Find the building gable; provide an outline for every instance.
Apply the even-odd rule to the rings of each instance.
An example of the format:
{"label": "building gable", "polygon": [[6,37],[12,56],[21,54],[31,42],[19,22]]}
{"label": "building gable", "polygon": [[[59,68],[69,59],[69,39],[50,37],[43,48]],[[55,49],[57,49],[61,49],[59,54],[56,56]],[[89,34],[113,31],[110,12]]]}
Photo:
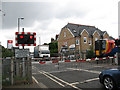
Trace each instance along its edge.
{"label": "building gable", "polygon": [[103,35],[103,36],[107,34],[107,35],[109,34],[105,31]]}
{"label": "building gable", "polygon": [[[73,33],[71,32],[69,28],[63,28],[60,32],[58,39],[58,42],[62,36],[63,37],[64,37],[64,33],[65,31],[67,36],[71,35],[69,36],[74,37],[75,37]],[[69,34],[70,35],[68,35],[68,34]],[[68,37],[68,38],[69,38],[70,37]]]}
{"label": "building gable", "polygon": [[95,35],[96,32],[100,37],[100,34],[96,31],[94,31],[93,36]]}
{"label": "building gable", "polygon": [[103,37],[103,39],[109,39],[109,36],[107,32],[104,32]]}
{"label": "building gable", "polygon": [[85,31],[89,36],[89,34],[86,29],[83,29],[83,30],[80,35],[82,35]]}

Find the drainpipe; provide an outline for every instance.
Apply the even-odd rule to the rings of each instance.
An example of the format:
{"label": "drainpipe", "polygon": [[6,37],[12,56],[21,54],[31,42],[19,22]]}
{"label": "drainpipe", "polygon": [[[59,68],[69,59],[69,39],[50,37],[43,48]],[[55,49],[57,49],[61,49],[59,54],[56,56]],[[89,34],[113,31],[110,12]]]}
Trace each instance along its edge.
{"label": "drainpipe", "polygon": [[76,35],[75,38],[75,48],[74,52],[75,58],[76,60],[76,52],[75,54],[76,50]]}

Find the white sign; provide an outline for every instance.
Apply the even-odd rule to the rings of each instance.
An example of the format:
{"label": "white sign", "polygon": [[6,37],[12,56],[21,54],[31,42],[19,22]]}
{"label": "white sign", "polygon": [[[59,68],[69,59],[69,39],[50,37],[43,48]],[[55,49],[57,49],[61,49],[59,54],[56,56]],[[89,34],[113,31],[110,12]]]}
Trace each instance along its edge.
{"label": "white sign", "polygon": [[13,45],[13,40],[7,40],[7,47],[8,49],[12,49]]}
{"label": "white sign", "polygon": [[75,48],[75,44],[71,44],[73,45],[69,45],[69,48]]}
{"label": "white sign", "polygon": [[29,49],[15,49],[15,57],[18,58],[29,57]]}

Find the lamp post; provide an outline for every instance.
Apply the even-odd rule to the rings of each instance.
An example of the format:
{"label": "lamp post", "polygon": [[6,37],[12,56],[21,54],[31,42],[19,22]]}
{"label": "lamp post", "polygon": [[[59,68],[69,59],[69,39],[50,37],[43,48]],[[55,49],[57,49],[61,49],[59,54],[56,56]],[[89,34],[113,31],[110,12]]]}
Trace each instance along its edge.
{"label": "lamp post", "polygon": [[0,9],[0,10],[2,13],[4,17],[5,15],[4,11]]}
{"label": "lamp post", "polygon": [[20,32],[20,19],[23,20],[25,18],[18,18],[18,32]]}

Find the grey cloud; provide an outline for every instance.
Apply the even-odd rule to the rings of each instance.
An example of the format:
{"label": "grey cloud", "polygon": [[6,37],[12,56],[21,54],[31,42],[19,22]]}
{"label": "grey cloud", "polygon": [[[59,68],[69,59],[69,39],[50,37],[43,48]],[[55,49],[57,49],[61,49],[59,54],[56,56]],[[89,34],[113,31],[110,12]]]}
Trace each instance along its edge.
{"label": "grey cloud", "polygon": [[73,6],[69,4],[67,4],[64,6],[59,7],[58,3],[46,2],[3,2],[2,6],[3,10],[4,11],[6,15],[4,16],[3,17],[3,28],[6,29],[14,28],[16,27],[17,29],[17,21],[18,17],[23,17],[25,18],[24,21],[21,21],[23,27],[28,27],[33,26],[35,20],[36,21],[40,21],[38,22],[42,23],[42,27],[40,28],[46,29],[49,24],[52,19],[57,18],[62,19],[75,16],[75,17],[79,17],[82,18],[86,15],[87,11],[82,10],[74,5]]}
{"label": "grey cloud", "polygon": [[[80,8],[78,8],[73,5],[73,7],[70,5],[66,5],[66,7],[63,7],[58,10],[60,12],[56,13],[56,17],[59,18],[63,18],[74,17],[78,17],[82,18],[85,17],[88,12],[89,11],[83,10]],[[63,10],[60,10],[61,9]]]}
{"label": "grey cloud", "polygon": [[53,10],[51,9],[54,9],[52,3],[45,3],[39,2],[41,3],[26,2],[26,3],[24,2],[20,3],[22,2],[17,3],[19,2],[4,2],[3,5],[3,9],[6,14],[3,18],[3,28],[12,28],[17,27],[17,21],[18,17],[23,17],[25,18],[23,23],[24,23],[24,26],[28,27],[33,25],[34,21],[38,20],[38,21],[42,22],[44,20],[50,19],[54,16],[51,14]]}

